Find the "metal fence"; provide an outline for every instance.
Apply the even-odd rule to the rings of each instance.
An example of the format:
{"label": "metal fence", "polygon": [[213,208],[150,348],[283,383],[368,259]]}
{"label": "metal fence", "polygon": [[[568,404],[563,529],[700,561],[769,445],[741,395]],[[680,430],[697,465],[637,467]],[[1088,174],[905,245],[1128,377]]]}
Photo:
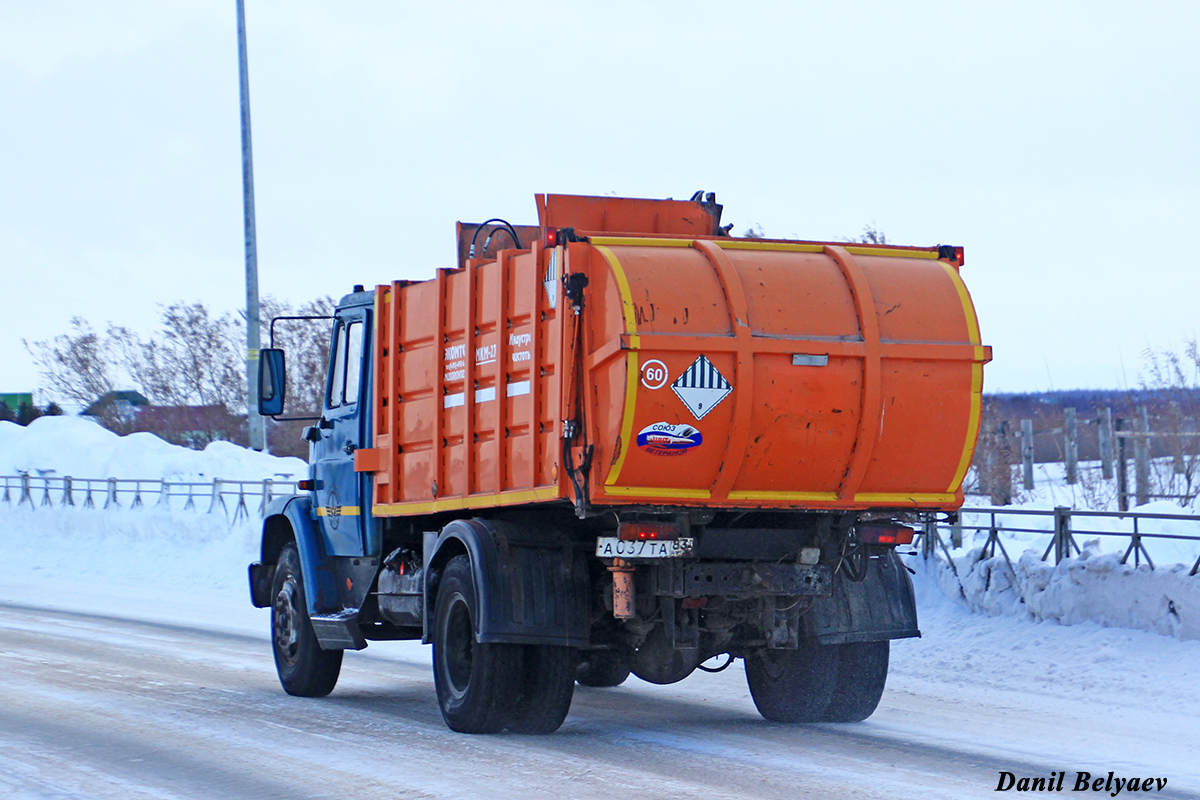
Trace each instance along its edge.
{"label": "metal fence", "polygon": [[282,493],[290,494],[296,491],[297,482],[284,480],[239,481],[216,478],[208,482],[169,481],[164,479],[75,478],[68,476],[35,476],[22,474],[13,476],[0,476],[3,486],[0,502],[18,507],[27,505],[33,510],[44,507],[78,507],[88,509],[141,508],[150,507],[200,512],[207,502],[207,513],[224,512],[228,518],[232,504],[232,522],[250,518],[250,508],[254,506],[260,518],[275,495]]}
{"label": "metal fence", "polygon": [[[1128,512],[1079,511],[1060,505],[1052,510],[1041,510],[986,507],[965,507],[961,508],[956,522],[927,522],[917,536],[921,552],[927,558],[935,555],[939,547],[952,565],[948,546],[940,533],[949,532],[952,547],[961,547],[963,531],[987,532],[988,537],[979,554],[979,560],[994,557],[998,548],[1011,567],[1011,560],[1001,540],[1001,534],[1028,533],[1052,536],[1051,540],[1042,556],[1044,562],[1053,552],[1055,564],[1081,551],[1075,540],[1076,536],[1090,536],[1129,538],[1129,543],[1119,563],[1125,564],[1132,554],[1136,567],[1144,557],[1151,570],[1154,564],[1144,545],[1146,539],[1200,541],[1200,516],[1193,515]],[[1029,518],[1052,518],[1052,528],[1017,527],[998,523],[998,516],[1013,516]],[[1117,519],[1131,521],[1132,530],[1126,531],[1096,530],[1080,526],[1079,519],[1085,527],[1087,519]],[[1189,521],[1197,525],[1197,534],[1166,533],[1155,529],[1155,523],[1166,520]],[[1188,574],[1195,576],[1200,570],[1199,557]]]}

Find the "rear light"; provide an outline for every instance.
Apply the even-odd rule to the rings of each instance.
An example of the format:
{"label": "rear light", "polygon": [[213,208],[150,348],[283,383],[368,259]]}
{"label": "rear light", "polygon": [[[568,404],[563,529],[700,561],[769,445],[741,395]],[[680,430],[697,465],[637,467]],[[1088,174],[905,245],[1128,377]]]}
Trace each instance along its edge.
{"label": "rear light", "polygon": [[937,247],[939,260],[947,260],[953,262],[956,266],[961,267],[965,262],[965,251],[964,247],[960,246],[938,245]]}
{"label": "rear light", "polygon": [[310,491],[314,489],[314,481],[306,479],[304,480],[299,480],[297,483],[297,488],[302,491]]}
{"label": "rear light", "polygon": [[553,248],[557,246],[559,237],[557,229],[547,229],[546,233],[545,244],[546,248]]}
{"label": "rear light", "polygon": [[619,523],[618,530],[618,539],[628,541],[661,540],[677,540],[680,535],[680,526],[675,523],[648,522]]}
{"label": "rear light", "polygon": [[888,545],[911,544],[914,537],[914,530],[905,526],[889,525],[864,525],[857,528],[860,540],[867,544],[881,544]]}

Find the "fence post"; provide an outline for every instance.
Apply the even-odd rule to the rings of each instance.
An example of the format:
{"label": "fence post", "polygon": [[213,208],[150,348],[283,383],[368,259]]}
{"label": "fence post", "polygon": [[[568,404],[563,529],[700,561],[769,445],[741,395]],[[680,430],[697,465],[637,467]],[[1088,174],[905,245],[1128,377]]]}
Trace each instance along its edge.
{"label": "fence post", "polygon": [[245,481],[238,481],[239,492],[238,501],[235,509],[232,522],[236,524],[239,520],[245,518],[248,522],[249,516],[245,496]]}
{"label": "fence post", "polygon": [[41,506],[48,506],[52,507],[52,500],[50,494],[50,483],[52,479],[47,477],[43,477],[43,496],[41,500]]}
{"label": "fence post", "polygon": [[64,476],[63,494],[61,504],[64,506],[74,506],[75,504],[73,497],[73,480],[71,476]]}
{"label": "fence post", "polygon": [[[1183,419],[1180,404],[1176,401],[1171,401],[1169,408],[1171,440],[1173,461],[1173,475],[1183,475],[1187,472],[1183,453]],[[1171,492],[1175,491],[1173,486]]]}
{"label": "fence post", "polygon": [[1102,475],[1103,479],[1113,479],[1113,473],[1113,427],[1112,410],[1110,406],[1101,410],[1098,435],[1099,443],[1099,452],[1101,463]]}
{"label": "fence post", "polygon": [[1024,485],[1025,490],[1034,490],[1034,441],[1032,420],[1024,419],[1021,423],[1021,448]]}
{"label": "fence post", "polygon": [[922,557],[927,560],[935,555],[935,540],[937,536],[937,524],[936,520],[929,520],[924,523],[924,528],[922,536]]}
{"label": "fence post", "polygon": [[169,499],[169,485],[165,478],[160,483],[160,495],[155,507],[164,507],[168,510],[170,510]]}
{"label": "fence post", "polygon": [[265,517],[267,508],[273,497],[273,480],[269,478],[262,480],[262,492],[259,513],[259,517]]}
{"label": "fence post", "polygon": [[35,508],[31,496],[31,489],[29,475],[25,473],[20,476],[21,488],[18,506],[28,502],[31,508]]}
{"label": "fence post", "polygon": [[121,507],[117,495],[117,480],[114,478],[107,478],[107,487],[106,500],[103,508],[107,509],[111,506]]}
{"label": "fence post", "polygon": [[1127,463],[1128,437],[1120,434],[1126,432],[1127,420],[1120,418],[1114,421],[1114,437],[1116,441],[1117,459],[1117,475],[1118,511],[1125,512],[1129,510],[1129,488]]}
{"label": "fence post", "polygon": [[1078,480],[1078,452],[1077,429],[1077,416],[1076,409],[1072,407],[1064,409],[1065,458],[1066,480],[1069,485],[1075,485]]}
{"label": "fence post", "polygon": [[1137,415],[1135,423],[1137,435],[1135,442],[1135,466],[1137,505],[1141,506],[1149,502],[1149,452],[1150,448],[1148,410],[1147,406],[1143,405],[1137,408]]}
{"label": "fence post", "polygon": [[214,513],[218,505],[228,516],[228,511],[222,495],[223,481],[218,478],[214,478],[213,482],[212,499],[210,505],[209,513]]}
{"label": "fence post", "polygon": [[1070,557],[1072,544],[1070,512],[1071,508],[1064,506],[1056,506],[1054,511],[1055,529],[1055,564],[1059,563],[1064,559]]}

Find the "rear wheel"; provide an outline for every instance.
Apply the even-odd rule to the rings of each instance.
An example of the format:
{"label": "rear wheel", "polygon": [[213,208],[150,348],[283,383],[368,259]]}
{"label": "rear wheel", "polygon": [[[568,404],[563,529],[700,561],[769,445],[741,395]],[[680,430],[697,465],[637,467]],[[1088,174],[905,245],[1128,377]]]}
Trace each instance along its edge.
{"label": "rear wheel", "polygon": [[745,663],[747,680],[754,703],[762,716],[768,720],[790,723],[822,722],[835,693],[838,677],[839,648],[835,646],[823,646],[803,641],[797,649],[765,649],[747,657]]}
{"label": "rear wheel", "polygon": [[578,655],[574,648],[542,645],[525,645],[521,695],[514,707],[508,729],[514,733],[537,734],[549,734],[558,729],[567,715],[573,696]]}
{"label": "rear wheel", "polygon": [[597,650],[588,652],[581,656],[576,673],[576,678],[580,685],[597,688],[608,688],[620,685],[627,679],[630,673],[630,669],[626,661],[610,650]]}
{"label": "rear wheel", "polygon": [[444,720],[451,729],[463,733],[491,733],[501,731],[509,720],[513,701],[521,697],[524,672],[523,645],[480,643],[475,640],[474,609],[478,607],[469,559],[465,555],[452,558],[444,570],[437,592],[433,636],[433,663],[436,692]]}
{"label": "rear wheel", "polygon": [[318,697],[328,695],[337,683],[343,656],[343,650],[325,650],[320,647],[309,618],[298,552],[294,543],[289,543],[281,551],[272,583],[272,634],[274,658],[280,682],[287,693],[295,696]]}
{"label": "rear wheel", "polygon": [[824,715],[825,721],[838,722],[857,722],[867,719],[876,709],[883,693],[888,670],[890,643],[886,641],[843,644],[840,648],[836,687],[829,706]]}

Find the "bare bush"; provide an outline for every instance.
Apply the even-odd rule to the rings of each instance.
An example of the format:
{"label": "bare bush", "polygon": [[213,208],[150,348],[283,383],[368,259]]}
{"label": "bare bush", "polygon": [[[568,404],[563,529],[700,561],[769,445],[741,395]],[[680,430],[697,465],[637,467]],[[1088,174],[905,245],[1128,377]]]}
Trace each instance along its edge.
{"label": "bare bush", "polygon": [[875,227],[874,222],[864,226],[863,231],[856,241],[866,244],[879,244],[884,245],[888,244],[887,237],[883,231]]}
{"label": "bare bush", "polygon": [[99,397],[114,390],[121,378],[111,338],[96,332],[87,321],[80,317],[70,319],[70,332],[47,340],[31,343],[22,339],[23,344],[32,356],[45,382],[43,391],[58,400],[85,406]]}

